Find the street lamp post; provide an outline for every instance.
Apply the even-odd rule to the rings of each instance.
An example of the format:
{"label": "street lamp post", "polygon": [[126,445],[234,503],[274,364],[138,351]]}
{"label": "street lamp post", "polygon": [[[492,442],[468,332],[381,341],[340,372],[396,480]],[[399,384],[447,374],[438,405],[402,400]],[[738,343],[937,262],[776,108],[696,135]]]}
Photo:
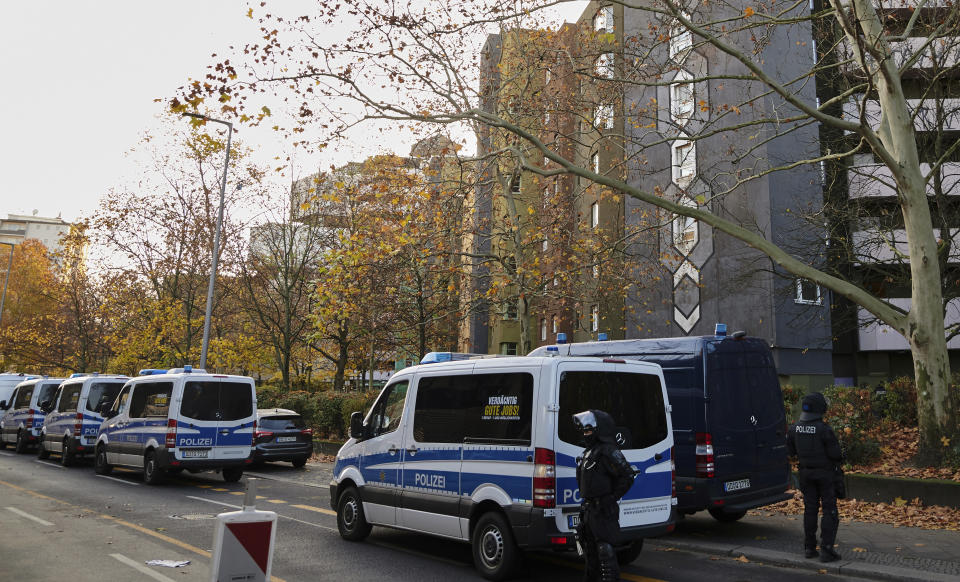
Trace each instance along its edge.
{"label": "street lamp post", "polygon": [[201,356],[199,367],[205,370],[208,349],[215,280],[218,263],[219,248],[225,203],[225,189],[226,185],[232,134],[232,123],[208,117],[201,114],[186,112],[185,116],[226,125],[228,130],[228,135],[220,194],[220,201],[213,246],[211,269],[207,293]]}
{"label": "street lamp post", "polygon": [[0,242],[0,244],[10,245],[10,250],[8,262],[2,296],[0,296],[0,324],[2,324],[2,319],[5,302],[5,298],[7,291],[12,264],[15,243]]}

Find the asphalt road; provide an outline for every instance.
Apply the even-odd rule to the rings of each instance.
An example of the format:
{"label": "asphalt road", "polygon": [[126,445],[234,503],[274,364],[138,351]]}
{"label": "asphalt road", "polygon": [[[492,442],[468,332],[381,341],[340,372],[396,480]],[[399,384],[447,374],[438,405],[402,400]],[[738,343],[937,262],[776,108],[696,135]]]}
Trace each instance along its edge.
{"label": "asphalt road", "polygon": [[[240,508],[248,478],[258,478],[258,508],[277,512],[279,517],[272,573],[275,579],[288,582],[322,580],[420,581],[481,580],[473,568],[470,549],[467,544],[377,527],[364,543],[349,543],[340,538],[329,502],[329,475],[325,466],[308,466],[307,470],[295,470],[288,464],[271,464],[254,470],[239,483],[227,484],[215,473],[173,475],[163,486],[145,485],[139,473],[117,470],[109,477],[95,475],[90,464],[67,468],[59,467],[56,456],[41,462],[32,455],[18,455],[0,450],[0,580],[156,580],[160,582],[209,580],[215,515]],[[679,581],[709,579],[718,581],[844,579],[839,577],[736,561],[732,558],[649,547],[634,563],[624,569],[622,579]],[[581,579],[581,569],[575,555],[535,551],[527,554],[521,580],[573,582]],[[191,561],[180,569],[144,565],[153,559]]]}

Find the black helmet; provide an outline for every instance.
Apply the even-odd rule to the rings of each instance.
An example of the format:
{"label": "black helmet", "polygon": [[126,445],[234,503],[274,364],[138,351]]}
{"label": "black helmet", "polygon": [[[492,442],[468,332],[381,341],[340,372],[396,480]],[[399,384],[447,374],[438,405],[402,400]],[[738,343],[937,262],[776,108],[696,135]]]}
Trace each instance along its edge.
{"label": "black helmet", "polygon": [[579,432],[595,431],[597,428],[597,420],[596,416],[592,410],[588,410],[573,415],[574,424]]}
{"label": "black helmet", "polygon": [[805,396],[802,401],[802,411],[799,418],[800,421],[807,421],[820,419],[827,410],[828,404],[826,398],[820,392],[815,392]]}

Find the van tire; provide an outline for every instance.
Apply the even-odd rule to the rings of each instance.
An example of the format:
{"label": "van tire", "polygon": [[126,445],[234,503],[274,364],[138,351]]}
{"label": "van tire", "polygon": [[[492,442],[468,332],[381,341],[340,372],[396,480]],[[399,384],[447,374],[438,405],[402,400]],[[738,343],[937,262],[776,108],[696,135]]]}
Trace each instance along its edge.
{"label": "van tire", "polygon": [[231,483],[239,481],[243,474],[243,468],[229,467],[231,468],[224,468],[222,471],[222,476],[225,482]]}
{"label": "van tire", "polygon": [[349,486],[340,494],[337,504],[337,524],[339,532],[342,538],[349,541],[362,541],[370,534],[372,526],[366,521],[360,496],[355,486]]}
{"label": "van tire", "polygon": [[4,450],[7,448],[7,444],[2,435],[1,433],[0,436],[0,450]]}
{"label": "van tire", "polygon": [[292,464],[294,468],[303,468],[306,464],[308,459],[304,458],[303,459],[299,459],[292,461]]}
{"label": "van tire", "polygon": [[471,543],[475,567],[485,579],[496,581],[508,580],[520,566],[521,552],[515,542],[511,528],[502,514],[495,511],[489,511],[481,516],[474,527]]}
{"label": "van tire", "polygon": [[145,456],[144,461],[143,478],[145,483],[152,485],[157,485],[163,482],[164,472],[160,467],[154,451],[149,451]]}
{"label": "van tire", "polygon": [[50,453],[44,446],[44,438],[42,435],[40,441],[37,446],[37,458],[41,460],[45,460],[49,458]]}
{"label": "van tire", "polygon": [[62,447],[61,457],[60,461],[62,466],[67,467],[74,465],[75,461],[75,454],[70,450],[68,438],[63,440]]}
{"label": "van tire", "polygon": [[744,517],[746,513],[746,510],[731,512],[721,508],[709,508],[708,511],[713,518],[722,523],[732,523],[737,521]]}
{"label": "van tire", "polygon": [[617,551],[616,554],[617,561],[620,566],[625,566],[635,561],[641,554],[643,547],[643,539],[633,541],[629,546]]}
{"label": "van tire", "polygon": [[23,436],[22,431],[18,431],[16,440],[15,449],[15,453],[20,454],[26,453],[27,449],[27,444],[26,440]]}
{"label": "van tire", "polygon": [[108,475],[112,472],[113,466],[108,463],[105,449],[105,445],[101,443],[97,445],[95,450],[94,467],[95,473],[101,475]]}

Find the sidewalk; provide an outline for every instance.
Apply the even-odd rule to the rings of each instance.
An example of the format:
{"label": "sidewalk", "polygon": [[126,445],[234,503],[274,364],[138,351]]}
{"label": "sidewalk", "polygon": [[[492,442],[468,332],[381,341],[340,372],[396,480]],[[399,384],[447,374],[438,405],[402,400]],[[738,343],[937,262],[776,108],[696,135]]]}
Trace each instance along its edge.
{"label": "sidewalk", "polygon": [[836,548],[843,559],[825,564],[816,559],[804,559],[802,552],[802,517],[771,514],[761,511],[752,512],[738,522],[727,524],[717,522],[704,511],[679,521],[675,534],[648,541],[650,549],[678,549],[734,557],[743,556],[751,561],[843,575],[879,580],[960,581],[960,531],[929,530],[859,522],[841,522],[838,532]]}

